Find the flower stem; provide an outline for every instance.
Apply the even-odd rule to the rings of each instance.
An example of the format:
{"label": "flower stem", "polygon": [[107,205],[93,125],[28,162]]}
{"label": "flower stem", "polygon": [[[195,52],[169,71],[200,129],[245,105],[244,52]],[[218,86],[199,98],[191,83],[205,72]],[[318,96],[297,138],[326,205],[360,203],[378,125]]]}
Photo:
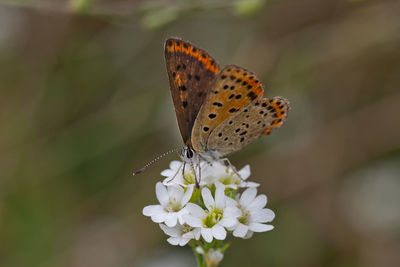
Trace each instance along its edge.
{"label": "flower stem", "polygon": [[195,256],[197,264],[197,267],[207,267],[204,257],[198,252],[197,253],[196,246],[197,245],[193,244],[191,245],[192,249],[192,250]]}
{"label": "flower stem", "polygon": [[197,266],[200,267],[217,267],[222,259],[223,257],[223,252],[229,247],[229,243],[224,244],[221,240],[214,240],[210,243],[202,242],[204,241],[200,240],[190,244],[192,248],[194,254],[196,258]]}

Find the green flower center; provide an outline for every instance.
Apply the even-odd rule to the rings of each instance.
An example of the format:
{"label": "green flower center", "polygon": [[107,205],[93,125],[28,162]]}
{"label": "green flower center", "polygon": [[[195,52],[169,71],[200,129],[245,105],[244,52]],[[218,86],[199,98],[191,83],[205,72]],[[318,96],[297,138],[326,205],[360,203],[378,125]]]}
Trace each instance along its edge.
{"label": "green flower center", "polygon": [[225,185],[230,185],[232,184],[239,185],[241,181],[239,178],[233,176],[234,173],[231,173],[227,176],[219,178],[219,182],[220,182]]}
{"label": "green flower center", "polygon": [[220,209],[213,207],[212,207],[211,211],[206,211],[207,216],[204,218],[203,219],[203,225],[208,228],[210,228],[212,227],[220,221],[223,217],[223,211]]}
{"label": "green flower center", "polygon": [[167,205],[164,209],[168,212],[177,212],[181,210],[182,209],[182,205],[178,202],[177,203],[176,199],[170,199],[168,206]]}
{"label": "green flower center", "polygon": [[249,223],[250,215],[249,211],[248,211],[244,209],[239,206],[239,208],[240,208],[242,212],[242,217],[241,215],[238,219],[238,221],[241,223],[245,225],[248,225]]}
{"label": "green flower center", "polygon": [[191,172],[185,172],[183,177],[184,179],[184,184],[188,185],[193,184],[195,184],[195,176],[193,175],[193,171],[189,171]]}
{"label": "green flower center", "polygon": [[182,232],[185,233],[191,232],[194,228],[185,223],[185,224],[182,225]]}

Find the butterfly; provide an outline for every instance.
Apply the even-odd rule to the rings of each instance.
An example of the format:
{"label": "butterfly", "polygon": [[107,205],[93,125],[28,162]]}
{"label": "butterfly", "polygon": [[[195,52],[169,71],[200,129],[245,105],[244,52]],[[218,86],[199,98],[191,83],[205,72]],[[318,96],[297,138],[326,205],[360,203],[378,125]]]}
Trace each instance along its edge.
{"label": "butterfly", "polygon": [[228,65],[221,70],[216,61],[205,51],[186,41],[176,38],[168,38],[165,43],[165,60],[170,84],[170,88],[179,128],[184,144],[181,157],[187,162],[197,155],[204,159],[217,160],[230,153],[241,149],[248,144],[262,136],[270,134],[272,130],[282,126],[288,116],[289,104],[287,100],[281,97],[263,98],[264,90],[262,84],[255,74],[243,68],[233,65]]}
{"label": "butterfly", "polygon": [[[186,41],[176,38],[168,38],[165,43],[165,61],[170,84],[170,89],[174,105],[177,121],[184,144],[180,154],[183,161],[183,172],[187,162],[193,167],[196,163],[200,171],[200,161],[204,160],[208,162],[223,160],[230,164],[228,159],[222,157],[232,152],[237,151],[258,138],[270,134],[272,130],[282,126],[288,116],[289,104],[287,100],[281,97],[263,98],[264,90],[262,84],[255,74],[243,68],[233,65],[228,65],[221,70],[217,62],[205,51]],[[133,176],[139,174],[160,158],[174,151],[175,149],[163,154],[147,164],[143,168],[133,172]],[[199,179],[195,178],[195,184],[199,189]]]}

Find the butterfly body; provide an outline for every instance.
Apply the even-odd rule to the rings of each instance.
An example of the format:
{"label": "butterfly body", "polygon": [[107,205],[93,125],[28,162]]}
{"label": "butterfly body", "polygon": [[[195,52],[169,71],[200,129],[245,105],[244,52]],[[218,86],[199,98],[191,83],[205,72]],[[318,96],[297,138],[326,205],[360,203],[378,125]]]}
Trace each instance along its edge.
{"label": "butterfly body", "polygon": [[264,90],[263,86],[255,74],[243,68],[233,65],[228,65],[221,70],[215,60],[206,52],[185,41],[175,38],[168,38],[165,44],[165,57],[171,92],[179,127],[185,146],[181,154],[185,162],[191,162],[195,156],[209,161],[216,160],[232,152],[239,150],[256,139],[268,134],[274,129],[279,127],[285,122],[289,108],[288,101],[281,97],[263,98]]}

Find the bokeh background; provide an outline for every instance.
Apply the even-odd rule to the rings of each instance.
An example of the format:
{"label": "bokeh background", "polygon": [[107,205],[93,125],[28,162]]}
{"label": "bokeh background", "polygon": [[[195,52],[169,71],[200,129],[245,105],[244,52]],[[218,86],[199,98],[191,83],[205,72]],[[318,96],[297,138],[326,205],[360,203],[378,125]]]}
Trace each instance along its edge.
{"label": "bokeh background", "polygon": [[269,205],[276,213],[274,231],[258,234],[249,240],[233,239],[221,266],[399,266],[400,254],[400,1],[301,0],[135,1],[78,0],[64,1],[39,0],[27,1],[8,0],[0,3],[0,266],[97,266],[195,266],[190,249],[171,247],[159,227],[141,214],[143,206],[156,203],[154,186],[161,178],[160,173],[177,155],[165,157],[140,176],[132,177],[131,172],[165,151],[182,145],[174,114],[163,56],[163,42],[169,36],[181,37],[207,50],[221,65],[236,64],[256,72],[266,87],[265,96],[284,96],[290,100],[292,108],[288,121],[282,128],[229,157],[238,168],[250,163],[253,180],[262,184],[258,191],[269,196]]}

